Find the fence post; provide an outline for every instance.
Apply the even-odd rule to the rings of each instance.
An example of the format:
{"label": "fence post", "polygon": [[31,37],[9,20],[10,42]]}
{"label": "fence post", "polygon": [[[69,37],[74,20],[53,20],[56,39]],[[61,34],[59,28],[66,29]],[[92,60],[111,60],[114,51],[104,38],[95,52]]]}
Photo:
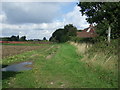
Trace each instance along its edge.
{"label": "fence post", "polygon": [[109,24],[108,31],[108,41],[110,44],[110,40],[111,32],[111,28]]}

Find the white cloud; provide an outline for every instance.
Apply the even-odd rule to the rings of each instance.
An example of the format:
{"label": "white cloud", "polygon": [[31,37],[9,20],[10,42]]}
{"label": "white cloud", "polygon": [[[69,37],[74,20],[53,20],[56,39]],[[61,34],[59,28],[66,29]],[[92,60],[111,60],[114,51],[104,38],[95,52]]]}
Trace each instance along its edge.
{"label": "white cloud", "polygon": [[23,35],[27,36],[28,39],[33,38],[38,38],[43,39],[41,38],[45,37],[49,38],[55,30],[59,28],[63,28],[64,24],[65,23],[59,22],[55,22],[57,21],[50,23],[35,24],[24,24],[20,25],[16,24],[17,25],[13,24],[15,25],[11,24],[1,24],[2,28],[2,36],[6,36],[17,35],[23,36]]}
{"label": "white cloud", "polygon": [[75,2],[79,0],[19,0],[21,1],[15,0],[1,0],[1,2]]}
{"label": "white cloud", "polygon": [[[1,32],[2,30],[2,36],[21,35],[20,36],[26,35],[27,39],[42,39],[43,37],[47,37],[48,40],[49,38],[55,30],[59,28],[63,28],[66,24],[72,24],[78,28],[79,29],[83,29],[89,26],[88,22],[87,24],[85,18],[85,16],[82,16],[79,10],[80,10],[80,8],[76,6],[74,7],[73,11],[70,12],[62,16],[61,15],[62,19],[56,20],[53,18],[56,16],[52,16],[53,12],[54,14],[58,12],[57,10],[59,9],[58,6],[54,6],[53,3],[47,5],[48,7],[43,6],[41,4],[35,6],[34,5],[34,9],[32,9],[33,7],[32,5],[27,3],[27,4],[24,5],[24,3],[20,4],[13,3],[15,4],[13,5],[5,6],[6,10],[4,14],[3,13],[1,14],[0,15],[1,18],[10,22],[13,24],[5,23],[0,24],[1,27],[2,25],[2,29],[0,29]],[[44,19],[46,19],[47,16],[50,16],[47,22],[44,20],[42,21],[40,21],[38,20],[42,20],[38,18],[40,16],[35,14],[39,14],[41,15],[40,17],[44,17]],[[25,12],[28,14],[25,14],[21,16],[22,13],[19,16],[18,13],[20,12]],[[13,13],[9,15],[9,14],[12,9],[13,9],[14,12]],[[41,12],[36,12],[39,10],[37,9],[36,11],[36,8],[39,8]],[[54,8],[55,7],[57,7],[58,8],[54,10],[50,10]],[[28,22],[25,18],[25,17],[28,18]],[[48,12],[44,12],[45,9]],[[34,18],[36,21],[34,23]],[[22,23],[19,22],[20,19]],[[31,13],[28,13],[29,11]],[[17,24],[15,23],[16,21],[17,23]],[[33,17],[32,19],[30,18]],[[38,6],[40,5],[42,6]],[[52,4],[53,6],[51,6]],[[52,15],[51,13],[52,11]],[[37,21],[39,21],[38,23]],[[23,7],[24,6],[26,7]],[[8,8],[9,7],[11,8]],[[14,9],[15,8],[17,9]],[[19,11],[16,11],[17,10]]]}
{"label": "white cloud", "polygon": [[6,21],[7,17],[6,17],[5,13],[0,10],[0,23],[4,23]]}
{"label": "white cloud", "polygon": [[5,13],[7,18],[7,22],[10,23],[17,24],[32,23],[43,23],[43,22],[47,23],[52,21],[55,17],[60,15],[60,12],[58,12],[60,9],[60,7],[58,3],[35,3],[36,2],[32,3],[28,2],[29,3],[12,3],[8,2],[10,3],[4,3],[2,4],[2,8]]}
{"label": "white cloud", "polygon": [[79,29],[83,29],[89,26],[90,25],[86,22],[85,18],[86,20],[86,16],[82,16],[79,10],[81,9],[77,6],[75,6],[73,11],[68,13],[65,15],[64,16],[64,21],[66,24],[70,24],[70,23],[74,25]]}

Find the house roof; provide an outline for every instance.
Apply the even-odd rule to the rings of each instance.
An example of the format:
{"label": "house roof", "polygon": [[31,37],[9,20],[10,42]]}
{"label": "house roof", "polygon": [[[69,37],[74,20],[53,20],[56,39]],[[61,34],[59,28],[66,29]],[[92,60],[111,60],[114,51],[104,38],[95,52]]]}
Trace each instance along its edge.
{"label": "house roof", "polygon": [[84,32],[77,32],[77,37],[81,37],[85,38],[92,37],[96,37],[98,35],[96,33]]}
{"label": "house roof", "polygon": [[90,37],[94,37],[98,36],[96,32],[95,33],[95,29],[94,26],[91,25],[87,28],[86,28],[80,32],[77,32],[77,37],[87,38]]}

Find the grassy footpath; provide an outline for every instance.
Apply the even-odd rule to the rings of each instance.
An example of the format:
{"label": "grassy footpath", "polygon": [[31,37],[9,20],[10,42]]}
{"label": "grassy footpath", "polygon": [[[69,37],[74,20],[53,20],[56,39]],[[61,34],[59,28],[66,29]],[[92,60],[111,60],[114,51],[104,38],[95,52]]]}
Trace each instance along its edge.
{"label": "grassy footpath", "polygon": [[[3,88],[9,87],[14,88],[65,88],[104,88],[117,87],[117,83],[116,81],[104,80],[104,79],[100,77],[102,73],[95,71],[88,67],[82,62],[80,61],[82,57],[83,56],[78,56],[76,53],[75,47],[69,44],[61,44],[57,45],[49,45],[49,47],[34,51],[28,52],[18,55],[11,59],[11,62],[9,59],[3,60],[3,64],[10,64],[20,61],[18,60],[27,61],[32,61],[33,63],[33,69],[28,71],[18,72],[4,72],[3,75],[5,75],[3,82]],[[51,55],[51,57],[47,59],[45,58],[50,55]],[[34,57],[29,57],[29,56],[33,56]],[[106,74],[105,78],[108,75]],[[103,71],[104,75],[105,75],[105,74]],[[21,58],[24,57],[23,59]]]}

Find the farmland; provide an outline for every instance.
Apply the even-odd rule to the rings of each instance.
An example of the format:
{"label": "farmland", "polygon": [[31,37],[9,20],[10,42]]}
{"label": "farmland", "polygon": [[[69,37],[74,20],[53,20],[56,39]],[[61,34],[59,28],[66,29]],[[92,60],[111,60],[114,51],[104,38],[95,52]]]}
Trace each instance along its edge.
{"label": "farmland", "polygon": [[58,3],[50,2],[46,0],[47,3],[41,2],[36,2],[27,0],[26,2],[19,3],[19,1],[13,2],[14,3],[8,2],[6,3],[2,0],[1,4],[3,9],[1,10],[0,17],[0,25],[2,26],[0,30],[2,32],[0,36],[0,51],[1,49],[0,55],[1,63],[0,63],[2,75],[0,84],[3,84],[0,88],[7,89],[27,88],[29,89],[36,88],[40,89],[41,88],[64,88],[62,89],[73,88],[69,90],[76,88],[80,89],[83,88],[107,88],[116,89],[120,87],[119,80],[119,71],[120,71],[118,63],[119,63],[119,52],[120,46],[119,48],[120,34],[119,25],[120,3],[114,2],[113,3],[107,2],[83,2],[80,0],[74,0],[75,2],[71,1],[67,3],[66,2]]}
{"label": "farmland", "polygon": [[43,48],[43,46],[27,46],[13,45],[2,45],[2,50],[3,48],[2,53],[2,58],[5,58],[6,57],[15,55],[26,52],[27,51],[35,50],[39,48]]}
{"label": "farmland", "polygon": [[44,47],[42,45],[42,44],[46,45],[44,44],[50,44],[50,42],[27,42],[23,41],[25,42],[17,41],[0,41],[1,45],[1,46],[0,50],[3,52],[0,52],[0,58],[4,58],[10,56],[16,55],[24,52],[33,50]]}
{"label": "farmland", "polygon": [[[27,71],[16,72],[10,71],[4,71],[2,72],[3,74],[2,81],[3,88],[94,88],[108,88],[113,87],[113,88],[117,87],[117,82],[114,78],[117,76],[109,74],[112,72],[106,72],[103,70],[98,69],[100,68],[96,68],[96,70],[92,69],[89,67],[83,62],[81,62],[81,60],[83,57],[82,55],[78,55],[76,52],[76,48],[68,43],[63,43],[65,44],[54,44],[34,46],[30,46],[10,45],[2,46],[4,47],[8,47],[5,49],[6,48],[3,49],[4,55],[3,61],[2,63],[3,67],[9,65],[22,62],[29,61],[33,63],[30,67],[32,67],[32,69]],[[4,53],[8,50],[11,51],[8,53]],[[115,81],[110,81],[113,80]]]}

